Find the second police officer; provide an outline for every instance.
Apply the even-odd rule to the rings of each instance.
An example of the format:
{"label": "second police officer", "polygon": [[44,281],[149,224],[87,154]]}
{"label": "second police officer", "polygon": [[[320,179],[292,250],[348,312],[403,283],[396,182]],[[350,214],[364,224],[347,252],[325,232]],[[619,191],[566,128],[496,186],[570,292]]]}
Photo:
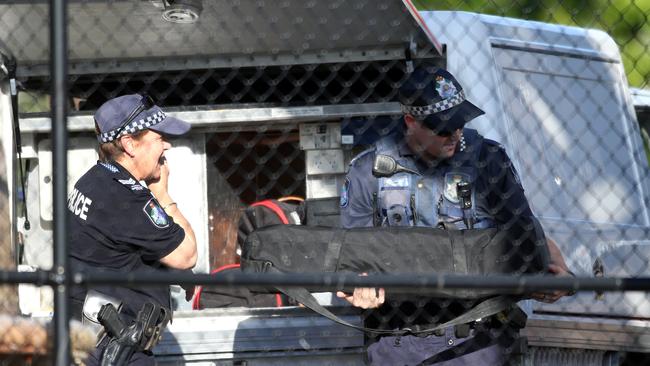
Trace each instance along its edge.
{"label": "second police officer", "polygon": [[[497,227],[510,224],[522,218],[535,220],[514,167],[502,146],[496,142],[483,137],[475,130],[464,127],[466,123],[485,113],[481,109],[468,101],[462,88],[454,76],[444,69],[424,65],[418,67],[408,75],[399,90],[404,125],[402,131],[382,138],[370,149],[358,155],[351,163],[341,195],[341,225],[346,228],[380,226],[421,226],[442,228],[448,230]],[[371,365],[414,365],[441,354],[435,365],[501,365],[509,362],[508,345],[500,344],[496,337],[480,347],[463,350],[461,344],[478,335],[476,330],[459,337],[454,327],[428,336],[383,337],[368,347],[368,355]],[[351,294],[337,294],[363,309],[380,307],[380,316],[437,319],[440,324],[464,307],[452,303],[440,305],[428,303],[425,310],[436,314],[421,314],[421,305],[399,305],[394,308],[385,303],[384,289],[358,288]],[[552,240],[547,240],[551,261],[548,271],[557,275],[570,274],[559,249]],[[461,182],[471,184],[471,207],[461,207],[461,199],[458,195],[457,186]],[[394,172],[377,174],[378,155],[391,157]],[[567,293],[557,291],[533,296],[540,301],[553,302]],[[454,353],[442,352],[453,348]],[[388,327],[396,325],[389,321]]]}

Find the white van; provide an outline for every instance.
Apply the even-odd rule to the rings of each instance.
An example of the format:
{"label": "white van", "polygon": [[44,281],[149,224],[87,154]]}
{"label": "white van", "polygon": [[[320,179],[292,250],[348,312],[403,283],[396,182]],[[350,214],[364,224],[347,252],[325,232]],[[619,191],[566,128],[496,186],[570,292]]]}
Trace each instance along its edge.
{"label": "white van", "polygon": [[[618,48],[605,32],[461,12],[416,12],[410,1],[386,0],[369,3],[292,1],[271,5],[247,0],[228,6],[204,2],[201,7],[173,8],[159,1],[70,3],[70,86],[85,102],[69,118],[69,173],[71,185],[95,161],[92,110],[104,97],[145,85],[166,98],[166,111],[193,124],[192,134],[178,142],[167,157],[171,166],[170,191],[194,227],[200,247],[198,273],[235,260],[236,219],[243,205],[259,199],[293,194],[322,202],[336,202],[345,168],[359,146],[372,141],[356,127],[388,121],[384,134],[400,111],[394,100],[394,80],[404,73],[413,59],[428,59],[448,68],[465,88],[469,99],[487,112],[469,125],[504,145],[515,163],[532,206],[548,234],[557,241],[577,276],[593,276],[595,267],[607,276],[648,276],[648,166]],[[298,308],[268,309],[219,309],[192,311],[179,299],[175,317],[157,351],[161,364],[235,362],[251,364],[363,364],[363,335]],[[550,305],[530,301],[522,304],[528,313],[529,364],[559,364],[568,357],[576,364],[618,364],[624,352],[648,352],[648,311],[645,293],[583,293]],[[17,194],[16,175],[8,179],[9,195],[17,203],[11,214],[16,232],[12,242],[25,248],[20,260],[25,269],[51,269],[52,216],[50,119],[45,113],[23,113],[20,120],[25,177],[25,210]],[[48,81],[47,28],[34,28],[33,24],[47,24],[47,6],[19,2],[0,6],[0,34],[33,34],[32,41],[0,35],[0,47],[17,59],[16,77],[26,90],[20,95],[31,96]],[[16,172],[9,77],[0,77],[0,135],[10,173]],[[23,312],[33,314],[51,311],[46,292],[23,289]],[[277,165],[287,167],[268,181],[247,179],[247,174],[262,166]],[[342,310],[348,321],[361,322],[354,309]],[[271,145],[281,153],[261,159]],[[286,88],[280,97],[264,87]],[[10,18],[31,20],[7,25]],[[98,28],[96,18],[108,23]],[[25,229],[25,212],[31,227]],[[334,203],[330,216],[337,217]]]}
{"label": "white van", "polygon": [[[650,225],[648,208],[650,187],[648,177],[648,164],[618,48],[610,36],[600,31],[459,12],[423,12],[421,17],[446,48],[446,65],[467,90],[468,97],[487,112],[469,125],[503,144],[513,159],[534,212],[540,219],[548,235],[558,242],[570,266],[578,276],[640,277],[649,275],[647,263],[650,258],[648,231]],[[649,344],[645,341],[650,317],[647,296],[644,292],[606,293],[582,292],[551,305],[532,301],[527,305],[529,320],[525,333],[532,348],[529,357],[534,363],[544,360],[550,364],[562,364],[561,360],[571,359],[576,364],[616,364],[619,354],[607,351],[647,352]],[[576,353],[575,349],[586,349],[590,352]]]}

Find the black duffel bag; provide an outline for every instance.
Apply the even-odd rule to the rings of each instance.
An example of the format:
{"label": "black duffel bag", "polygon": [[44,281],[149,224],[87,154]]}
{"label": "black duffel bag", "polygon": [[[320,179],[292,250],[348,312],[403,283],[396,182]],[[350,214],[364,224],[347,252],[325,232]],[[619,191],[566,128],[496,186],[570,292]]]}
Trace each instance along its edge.
{"label": "black duffel bag", "polygon": [[[260,228],[249,235],[242,246],[241,269],[246,272],[291,273],[338,272],[407,274],[506,275],[538,274],[547,272],[549,255],[545,237],[537,219],[527,220],[520,219],[507,229],[486,229],[452,230],[418,227],[378,227],[349,229],[287,225],[278,225]],[[508,296],[496,289],[441,289],[431,286],[426,289],[428,296],[480,300],[479,304],[465,314],[430,329],[422,329],[421,334],[493,315],[506,309],[525,296]],[[369,332],[399,334],[400,332],[361,328],[344,322],[321,306],[303,289],[276,287],[282,292],[315,311],[337,322]],[[417,333],[409,329],[400,333]]]}
{"label": "black duffel bag", "polygon": [[[253,272],[268,272],[271,267],[277,272],[304,272],[405,273],[426,274],[437,273],[467,275],[509,274],[514,275],[543,273],[547,270],[549,256],[545,238],[539,224],[532,224],[527,227],[513,227],[508,230],[486,229],[452,230],[418,227],[380,227],[347,229],[288,225],[278,225],[260,228],[249,235],[242,248],[241,264],[244,271]],[[443,289],[435,291],[438,296],[465,299],[477,299],[499,293],[495,290],[463,289],[458,290]]]}

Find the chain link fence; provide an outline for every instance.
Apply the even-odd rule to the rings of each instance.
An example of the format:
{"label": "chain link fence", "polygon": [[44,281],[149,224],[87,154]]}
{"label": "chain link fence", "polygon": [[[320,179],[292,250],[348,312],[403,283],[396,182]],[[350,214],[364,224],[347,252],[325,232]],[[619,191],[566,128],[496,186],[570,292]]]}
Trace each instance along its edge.
{"label": "chain link fence", "polygon": [[[364,364],[367,350],[390,342],[388,361],[401,352],[422,355],[416,365],[443,347],[453,356],[491,347],[505,350],[510,364],[542,365],[643,364],[650,345],[647,341],[649,305],[644,285],[626,280],[648,277],[650,215],[647,154],[650,93],[645,90],[650,75],[648,5],[640,1],[447,2],[371,1],[260,1],[143,0],[137,1],[67,1],[68,193],[98,159],[94,114],[105,101],[127,94],[149,95],[167,114],[191,123],[191,133],[170,141],[174,147],[165,153],[170,168],[169,193],[195,232],[198,255],[196,275],[240,264],[244,239],[271,212],[250,208],[256,201],[279,200],[290,222],[309,227],[316,243],[324,227],[383,226],[430,226],[454,231],[470,217],[502,230],[526,215],[528,205],[562,254],[550,251],[551,262],[571,270],[580,279],[602,279],[582,284],[589,289],[554,301],[519,300],[522,312],[504,311],[476,322],[477,316],[447,331],[426,332],[428,343],[410,347],[410,337],[382,338],[338,325],[297,305],[301,300],[245,292],[251,278],[230,269],[215,276],[179,277],[171,293],[177,315],[156,351],[160,363],[247,362],[254,364]],[[52,80],[48,2],[10,1],[0,4],[0,50],[4,67],[0,72],[1,143],[13,146],[12,132],[19,121],[21,159],[3,175],[0,210],[15,199],[15,236],[8,227],[0,247],[3,270],[51,271],[53,264],[53,142],[50,122]],[[378,309],[355,308],[325,290],[344,286],[331,277],[294,277],[307,283],[322,282],[316,298],[347,321],[375,329],[430,329],[470,310],[480,301],[421,294],[442,285],[432,281],[441,271],[434,270],[409,277],[373,277],[351,280],[353,284],[385,287],[386,303]],[[464,138],[430,132],[407,123],[400,105],[400,91],[413,69],[447,68],[461,85],[467,99],[486,113],[465,125]],[[122,213],[97,220],[102,235],[118,235],[134,251],[130,237],[141,235],[138,228],[157,223],[151,213],[117,193],[113,202]],[[425,156],[442,137],[458,157],[474,136],[470,129],[491,140],[481,155],[455,166]],[[527,270],[516,267],[509,277],[449,277],[452,288],[497,290],[497,294],[513,293],[514,278]],[[21,313],[45,316],[54,310],[51,287],[19,286]],[[382,177],[372,171],[378,141],[390,141],[406,141],[406,150],[392,150],[398,168]],[[493,255],[499,263],[514,258],[531,267],[540,248],[527,253],[524,236],[502,253],[465,254],[462,263]],[[201,301],[186,302],[179,284],[204,283],[215,281],[202,289]],[[454,185],[465,177],[475,184],[469,211],[461,209],[464,199]],[[381,235],[361,237],[358,248],[373,248],[393,231],[375,228]],[[423,79],[419,88],[455,89],[451,79]],[[102,249],[85,249],[74,261],[102,263]],[[431,249],[423,246],[403,273],[414,271]],[[11,79],[16,81],[19,120],[12,119]],[[573,276],[549,282],[564,290],[575,288]],[[407,250],[396,244],[377,256],[398,256]],[[553,292],[543,279],[525,290]],[[4,312],[16,314],[18,301],[0,302]],[[74,193],[67,204],[78,218],[81,207]],[[483,337],[477,350],[454,346]],[[15,299],[15,288],[7,285],[5,299]],[[358,253],[358,261],[368,260],[373,249]],[[515,201],[521,185],[527,201]],[[528,317],[527,326],[519,331],[522,313]],[[411,294],[399,289],[411,280]],[[84,193],[99,202],[100,192]],[[142,214],[126,223],[131,211]],[[314,254],[307,246],[293,251]]]}

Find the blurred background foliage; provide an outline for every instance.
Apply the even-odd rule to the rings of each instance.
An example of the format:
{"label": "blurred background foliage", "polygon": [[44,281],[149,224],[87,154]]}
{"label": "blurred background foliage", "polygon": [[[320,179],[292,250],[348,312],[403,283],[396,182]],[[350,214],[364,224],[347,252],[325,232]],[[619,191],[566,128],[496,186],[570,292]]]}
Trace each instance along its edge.
{"label": "blurred background foliage", "polygon": [[647,19],[650,12],[650,0],[491,0],[463,0],[451,1],[429,0],[413,0],[413,4],[420,10],[460,10],[558,24],[600,29],[611,35],[619,46],[630,86],[641,88],[647,88],[650,81],[650,24]]}

